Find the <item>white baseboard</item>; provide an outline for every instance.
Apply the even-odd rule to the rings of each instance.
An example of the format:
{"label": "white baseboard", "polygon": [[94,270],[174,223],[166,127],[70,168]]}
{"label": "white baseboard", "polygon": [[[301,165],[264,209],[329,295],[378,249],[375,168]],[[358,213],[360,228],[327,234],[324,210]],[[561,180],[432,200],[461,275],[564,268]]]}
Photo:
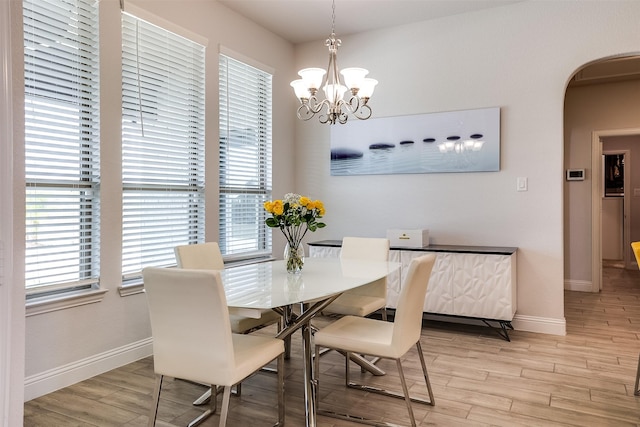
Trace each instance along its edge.
{"label": "white baseboard", "polygon": [[109,351],[43,372],[25,378],[25,402],[95,376],[143,358],[152,355],[152,339],[148,338]]}
{"label": "white baseboard", "polygon": [[587,292],[592,292],[592,281],[576,280],[564,280],[564,290],[576,291]]}
{"label": "white baseboard", "polygon": [[556,335],[566,335],[566,321],[564,318],[560,319],[520,315],[516,314],[512,323],[515,330],[519,330],[538,333],[542,333]]}
{"label": "white baseboard", "polygon": [[[566,335],[566,322],[564,318],[560,319],[550,318],[544,318],[532,316],[525,316],[516,314],[511,323],[515,330],[556,335]],[[480,319],[459,317],[450,317],[434,314],[423,314],[423,319],[443,321],[451,323],[458,323],[474,325],[487,326]],[[496,321],[488,321],[492,326],[499,327]]]}

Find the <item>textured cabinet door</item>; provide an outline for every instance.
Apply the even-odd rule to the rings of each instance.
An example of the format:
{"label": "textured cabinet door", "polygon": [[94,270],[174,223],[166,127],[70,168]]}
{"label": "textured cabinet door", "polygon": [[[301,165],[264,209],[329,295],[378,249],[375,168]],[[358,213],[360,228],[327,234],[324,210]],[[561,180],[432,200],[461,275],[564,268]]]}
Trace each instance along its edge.
{"label": "textured cabinet door", "polygon": [[[438,252],[435,263],[430,277],[424,304],[424,312],[455,315],[453,280],[454,267],[453,265],[455,254]],[[401,280],[404,284],[409,269],[409,265],[412,259],[431,252],[425,251],[399,251],[401,254]]]}
{"label": "textured cabinet door", "polygon": [[511,321],[515,312],[515,290],[513,286],[515,282],[512,255],[468,254],[455,254],[452,282],[454,298],[453,302],[455,314],[463,316]]}
{"label": "textured cabinet door", "polygon": [[[402,282],[402,277],[401,273],[402,269],[402,265],[401,268],[393,272],[387,276],[387,307],[392,308],[396,308]],[[401,262],[401,251],[391,250],[389,254],[389,261],[394,262]]]}
{"label": "textured cabinet door", "polygon": [[340,247],[320,246],[309,246],[309,257],[330,258],[336,258],[340,256],[341,249]]}

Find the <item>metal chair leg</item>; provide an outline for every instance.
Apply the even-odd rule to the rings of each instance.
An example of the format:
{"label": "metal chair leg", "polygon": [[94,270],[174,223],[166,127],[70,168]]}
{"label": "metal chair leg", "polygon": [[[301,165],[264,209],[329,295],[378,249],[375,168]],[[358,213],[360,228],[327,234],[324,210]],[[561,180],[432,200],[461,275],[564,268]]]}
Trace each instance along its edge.
{"label": "metal chair leg", "polygon": [[634,390],[634,395],[636,396],[640,396],[640,355],[639,357],[637,370],[635,383]]}
{"label": "metal chair leg", "polygon": [[[154,387],[153,396],[153,401],[151,410],[149,416],[148,427],[154,427],[156,422],[158,409],[160,398],[160,394],[164,377],[163,375],[156,375],[156,383]],[[214,398],[209,409],[193,420],[188,424],[188,427],[195,427],[201,423],[216,411],[217,407],[217,401],[214,395]]]}
{"label": "metal chair leg", "polygon": [[284,363],[285,357],[284,353],[278,356],[277,363],[277,377],[278,385],[277,383],[278,405],[278,421],[277,426],[285,426],[285,414],[284,377]]}
{"label": "metal chair leg", "polygon": [[154,427],[157,416],[157,414],[159,403],[160,392],[162,384],[164,377],[163,375],[156,375],[156,380],[153,392],[153,398],[152,407],[150,411],[149,418],[148,427]]}
{"label": "metal chair leg", "polygon": [[410,398],[402,366],[400,359],[396,359],[397,368],[398,370],[400,379],[406,404],[411,422],[411,427],[416,427],[415,417],[412,409],[411,402],[411,398]]}
{"label": "metal chair leg", "polygon": [[429,400],[428,405],[435,406],[435,401],[426,365],[420,341],[417,341],[416,345],[420,360],[423,373],[429,396]]}
{"label": "metal chair leg", "polygon": [[206,391],[192,403],[194,406],[198,406],[206,404],[209,402],[212,396],[212,388],[215,386],[213,386]]}
{"label": "metal chair leg", "polygon": [[[347,387],[405,400],[412,426],[416,426],[415,418],[411,404],[413,402],[434,406],[435,402],[421,346],[417,341],[417,345],[426,386],[430,397],[429,401],[423,399],[410,396],[400,359],[395,359],[399,375],[402,385],[403,393],[398,393],[375,387],[364,384],[353,383],[350,378],[349,361],[352,353],[341,351],[345,356],[345,382]],[[368,419],[364,417],[346,413],[339,413],[332,411],[318,408],[318,413],[322,415],[352,422],[376,426],[397,427],[396,424],[376,420]],[[319,390],[319,358],[315,357],[315,385]],[[317,345],[315,352],[320,351]]]}
{"label": "metal chair leg", "polygon": [[222,405],[222,410],[221,410],[219,426],[221,427],[225,427],[226,425],[226,420],[228,415],[230,399],[231,391],[232,386],[225,386],[224,389]]}

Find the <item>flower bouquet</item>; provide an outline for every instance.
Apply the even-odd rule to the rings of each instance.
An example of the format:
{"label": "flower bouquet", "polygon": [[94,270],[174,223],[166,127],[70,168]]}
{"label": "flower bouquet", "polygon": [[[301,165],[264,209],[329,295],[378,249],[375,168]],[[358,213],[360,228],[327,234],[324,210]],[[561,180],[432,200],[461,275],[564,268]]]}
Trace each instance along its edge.
{"label": "flower bouquet", "polygon": [[318,228],[323,228],[327,224],[316,221],[326,213],[322,202],[318,200],[313,201],[307,197],[292,193],[288,193],[280,200],[268,201],[264,203],[264,208],[271,216],[264,221],[266,225],[273,228],[280,228],[287,240],[287,246],[285,249],[285,257],[288,273],[299,273],[302,269],[304,261],[304,249],[301,242],[307,231],[315,232]]}

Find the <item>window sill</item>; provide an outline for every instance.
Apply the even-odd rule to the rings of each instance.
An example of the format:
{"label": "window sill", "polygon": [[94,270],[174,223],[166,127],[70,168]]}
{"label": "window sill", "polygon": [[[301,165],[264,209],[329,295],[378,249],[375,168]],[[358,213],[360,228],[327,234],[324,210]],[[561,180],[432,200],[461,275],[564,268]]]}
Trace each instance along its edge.
{"label": "window sill", "polygon": [[26,315],[27,317],[46,313],[70,308],[102,301],[108,289],[96,289],[94,290],[85,290],[68,293],[61,295],[43,297],[30,299],[26,303]]}
{"label": "window sill", "polygon": [[118,291],[120,296],[123,297],[144,293],[144,284],[141,282],[137,283],[130,284],[124,285],[122,285],[118,287]]}

